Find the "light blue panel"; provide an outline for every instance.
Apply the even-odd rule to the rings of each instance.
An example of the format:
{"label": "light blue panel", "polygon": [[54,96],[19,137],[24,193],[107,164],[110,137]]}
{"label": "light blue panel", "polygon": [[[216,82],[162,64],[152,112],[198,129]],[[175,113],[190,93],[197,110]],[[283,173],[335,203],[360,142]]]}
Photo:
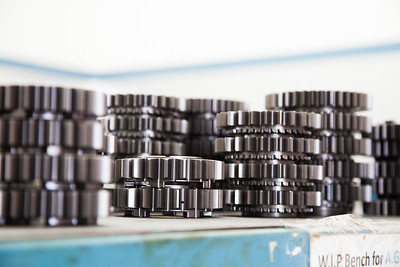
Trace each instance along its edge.
{"label": "light blue panel", "polygon": [[[170,233],[98,237],[75,238],[48,240],[0,242],[0,266],[55,266],[59,267],[68,266],[116,266],[120,267],[127,266],[286,266],[309,266],[309,245],[308,232],[280,228],[276,229],[236,230]],[[270,249],[276,245],[273,251]]]}

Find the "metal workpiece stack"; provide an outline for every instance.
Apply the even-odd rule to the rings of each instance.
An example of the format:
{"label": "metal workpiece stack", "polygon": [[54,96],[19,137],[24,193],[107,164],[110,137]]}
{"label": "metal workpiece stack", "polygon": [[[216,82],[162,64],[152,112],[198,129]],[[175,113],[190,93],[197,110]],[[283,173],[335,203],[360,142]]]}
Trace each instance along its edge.
{"label": "metal workpiece stack", "polygon": [[354,201],[359,200],[367,202],[372,201],[372,189],[368,181],[374,178],[374,165],[371,161],[372,149],[371,135],[372,129],[372,123],[369,117],[358,115],[355,111],[364,111],[371,108],[371,96],[362,93],[335,91],[296,91],[266,95],[266,108],[297,111],[319,112],[322,117],[322,128],[312,130],[313,137],[321,139],[321,154],[316,157],[315,162],[324,166],[324,178],[318,185],[323,194],[323,201],[321,206],[314,209],[314,215],[327,216],[346,213],[352,211]]}
{"label": "metal workpiece stack", "polygon": [[313,158],[320,154],[320,140],[312,137],[312,131],[321,127],[321,115],[313,113],[287,111],[267,111],[249,111],[225,112],[217,114],[217,126],[222,132],[225,137],[217,138],[215,145],[216,153],[223,155],[225,162],[225,209],[232,211],[241,211],[243,216],[270,217],[301,217],[311,215],[314,209],[321,204],[321,193],[315,184],[323,178],[323,166],[311,163]]}
{"label": "metal workpiece stack", "polygon": [[124,210],[125,216],[144,217],[148,217],[153,213],[171,216],[180,213],[185,217],[193,218],[202,217],[208,217],[212,215],[212,210],[223,208],[223,191],[219,189],[212,189],[213,183],[224,179],[224,162],[187,156],[173,156],[169,157],[157,156],[149,156],[147,157],[126,158],[116,160],[116,177],[125,187],[115,189],[114,200],[114,206]]}
{"label": "metal workpiece stack", "polygon": [[218,99],[187,99],[186,105],[187,107],[187,116],[190,127],[188,143],[188,155],[197,156],[206,158],[219,159],[214,150],[215,139],[220,136],[220,132],[216,126],[216,114],[222,112],[244,110],[246,109],[245,104],[239,101],[222,100]]}
{"label": "metal workpiece stack", "polygon": [[373,193],[375,197],[374,201],[370,203],[364,203],[364,213],[370,215],[395,216],[400,216],[400,125],[391,121],[373,127],[373,132],[374,154],[376,162],[375,168],[376,174],[375,179],[370,181],[373,187]]}
{"label": "metal workpiece stack", "polygon": [[109,157],[95,154],[103,148],[103,127],[95,118],[106,115],[106,94],[91,91],[45,86],[0,86],[0,224],[12,225],[16,224],[63,225],[89,225],[96,224],[98,216],[107,216],[110,208],[110,197],[109,192],[102,190],[102,185],[111,181],[113,176],[113,160]]}
{"label": "metal workpiece stack", "polygon": [[188,122],[185,118],[186,105],[186,101],[183,99],[172,97],[152,95],[138,95],[128,94],[126,95],[111,95],[108,99],[108,116],[102,119],[107,132],[107,145],[106,154],[111,154],[118,158],[146,155],[186,155],[186,143],[189,130]]}

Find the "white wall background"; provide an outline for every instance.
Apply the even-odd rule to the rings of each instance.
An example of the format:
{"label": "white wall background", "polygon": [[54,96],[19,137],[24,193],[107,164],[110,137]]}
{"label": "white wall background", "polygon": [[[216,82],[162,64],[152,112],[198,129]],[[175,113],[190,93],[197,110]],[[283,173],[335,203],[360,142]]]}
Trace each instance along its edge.
{"label": "white wall background", "polygon": [[[0,0],[0,84],[20,83],[53,84],[100,90],[110,93],[146,93],[193,97],[210,97],[236,99],[248,102],[253,109],[263,109],[265,94],[285,90],[309,90],[330,89],[368,92],[374,94],[374,108],[372,113],[375,123],[390,119],[400,121],[400,1],[246,1],[204,1],[196,3],[185,1],[52,1],[48,0],[28,1]],[[224,68],[185,69],[185,67],[261,59],[384,45],[398,43],[398,49],[373,53],[350,54],[345,56],[309,58],[260,64],[231,65]],[[163,71],[128,75],[117,78],[105,78],[100,75],[146,71],[161,70]],[[51,71],[24,67],[24,63],[55,70]],[[85,75],[69,75],[65,71],[80,73]],[[182,70],[165,71],[177,67]]]}

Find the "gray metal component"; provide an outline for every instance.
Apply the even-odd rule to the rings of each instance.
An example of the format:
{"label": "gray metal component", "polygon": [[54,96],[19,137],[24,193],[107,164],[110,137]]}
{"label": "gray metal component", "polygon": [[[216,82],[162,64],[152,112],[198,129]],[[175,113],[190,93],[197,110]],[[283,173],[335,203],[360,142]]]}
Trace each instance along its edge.
{"label": "gray metal component", "polygon": [[11,183],[29,183],[37,179],[42,182],[73,183],[85,185],[88,184],[100,184],[112,182],[113,177],[113,168],[114,162],[111,157],[88,154],[78,155],[71,153],[63,154],[56,156],[52,156],[42,153],[0,153],[0,182]]}
{"label": "gray metal component", "polygon": [[262,136],[237,136],[235,137],[231,137],[217,138],[215,144],[215,149],[216,153],[220,153],[226,155],[225,159],[309,159],[310,155],[316,155],[320,153],[320,140],[311,138],[293,137]]}
{"label": "gray metal component", "polygon": [[242,128],[249,127],[252,129],[267,129],[265,128],[273,129],[277,127],[283,131],[287,131],[291,129],[299,132],[312,129],[321,129],[321,114],[303,112],[283,111],[271,111],[267,110],[265,111],[241,111],[223,112],[216,115],[217,126],[223,129],[236,128]]}
{"label": "gray metal component", "polygon": [[39,114],[48,112],[61,115],[74,114],[77,116],[90,117],[104,116],[107,112],[107,97],[104,93],[86,90],[56,87],[50,86],[39,86],[35,85],[27,86],[14,85],[10,86],[0,86],[0,112],[9,112],[17,110],[21,110],[33,113],[39,113]]}
{"label": "gray metal component", "polygon": [[190,114],[200,114],[209,113],[216,114],[221,112],[232,111],[245,110],[246,108],[244,102],[219,99],[186,99],[187,112]]}
{"label": "gray metal component", "polygon": [[3,216],[6,224],[20,224],[57,226],[78,225],[82,224],[89,225],[95,225],[98,217],[108,216],[110,204],[110,192],[103,190],[48,190],[39,188],[32,185],[28,186],[23,186],[12,186],[7,192],[3,205],[7,215]]}
{"label": "gray metal component", "polygon": [[317,111],[330,110],[350,112],[366,110],[371,109],[372,105],[372,96],[364,93],[341,91],[291,91],[293,92],[288,92],[272,94],[266,96],[266,109],[273,109],[296,110]]}
{"label": "gray metal component", "polygon": [[400,140],[400,125],[392,121],[388,121],[383,124],[373,126],[373,140],[379,140],[377,141],[388,140]]}
{"label": "gray metal component", "polygon": [[223,190],[213,189],[209,189],[187,188],[183,187],[179,188],[169,187],[161,188],[143,187],[141,188],[124,188],[116,189],[115,192],[117,201],[116,206],[125,210],[125,215],[137,217],[149,217],[154,212],[161,212],[165,215],[174,215],[179,212],[183,214],[183,216],[188,218],[207,217],[211,216],[213,210],[223,208]]}
{"label": "gray metal component", "polygon": [[29,118],[28,119],[20,118],[4,118],[0,120],[0,147],[16,148],[20,147],[29,148],[27,147],[44,148],[51,146],[55,146],[70,149],[80,149],[96,151],[103,150],[104,145],[103,140],[104,131],[102,125],[98,122],[94,120],[49,120]]}
{"label": "gray metal component", "polygon": [[113,153],[119,155],[131,156],[152,155],[178,155],[178,156],[186,154],[186,145],[184,142],[172,141],[165,141],[149,139],[150,138],[142,139],[123,138],[111,137],[107,137],[107,149],[106,153],[111,154]]}
{"label": "gray metal component", "polygon": [[184,99],[173,97],[154,95],[136,95],[130,94],[122,95],[110,95],[108,101],[109,113],[116,114],[146,114],[167,115],[172,112],[176,112],[181,113],[187,111],[186,102]]}
{"label": "gray metal component", "polygon": [[177,182],[177,181],[188,182],[194,181],[196,182],[205,180],[216,181],[224,179],[224,163],[220,161],[199,158],[186,156],[182,157],[174,156],[168,157],[158,156],[149,157],[118,159],[116,161],[116,169],[115,178],[120,179],[140,179],[146,181],[156,179],[154,180]]}
{"label": "gray metal component", "polygon": [[176,156],[167,157],[163,156],[148,156],[146,157],[141,157],[118,159],[116,161],[115,175],[116,179],[123,182],[123,188],[118,188],[114,190],[114,206],[125,210],[125,215],[130,216],[148,217],[153,212],[162,212],[168,215],[173,215],[177,212],[181,212],[184,217],[196,217],[211,216],[213,209],[222,209],[223,191],[216,189],[211,189],[214,182],[224,180],[224,162],[187,156],[182,157]]}
{"label": "gray metal component", "polygon": [[379,199],[369,203],[364,203],[364,213],[368,215],[385,216],[399,216],[400,214],[400,200],[398,199]]}

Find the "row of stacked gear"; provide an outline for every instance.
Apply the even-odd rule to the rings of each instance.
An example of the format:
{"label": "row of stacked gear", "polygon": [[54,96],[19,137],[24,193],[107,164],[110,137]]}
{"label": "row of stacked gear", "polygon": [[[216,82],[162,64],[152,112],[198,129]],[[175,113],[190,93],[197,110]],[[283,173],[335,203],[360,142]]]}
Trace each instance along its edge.
{"label": "row of stacked gear", "polygon": [[45,86],[0,86],[0,224],[67,225],[89,225],[96,224],[98,216],[107,216],[109,212],[110,200],[110,195],[108,191],[102,189],[103,184],[112,181],[114,161],[111,157],[97,154],[104,150],[104,131],[101,123],[97,121],[97,117],[107,115],[106,94],[91,91]]}
{"label": "row of stacked gear", "polygon": [[[355,202],[363,202],[365,215],[399,215],[400,173],[399,153],[400,127],[391,122],[373,128],[371,118],[357,113],[371,109],[371,96],[361,93],[334,91],[308,91],[271,94],[266,96],[266,111],[247,111],[245,102],[211,99],[189,99],[151,95],[108,95],[93,91],[46,86],[1,86],[0,93],[0,224],[33,224],[62,225],[95,224],[99,216],[107,215],[110,208],[110,193],[112,187],[112,203],[115,211],[123,211],[126,216],[146,217],[155,214],[172,215],[181,214],[185,217],[198,217],[211,216],[214,209],[240,213],[244,216],[282,217],[327,216],[351,212]],[[101,189],[105,183],[109,190]]]}

